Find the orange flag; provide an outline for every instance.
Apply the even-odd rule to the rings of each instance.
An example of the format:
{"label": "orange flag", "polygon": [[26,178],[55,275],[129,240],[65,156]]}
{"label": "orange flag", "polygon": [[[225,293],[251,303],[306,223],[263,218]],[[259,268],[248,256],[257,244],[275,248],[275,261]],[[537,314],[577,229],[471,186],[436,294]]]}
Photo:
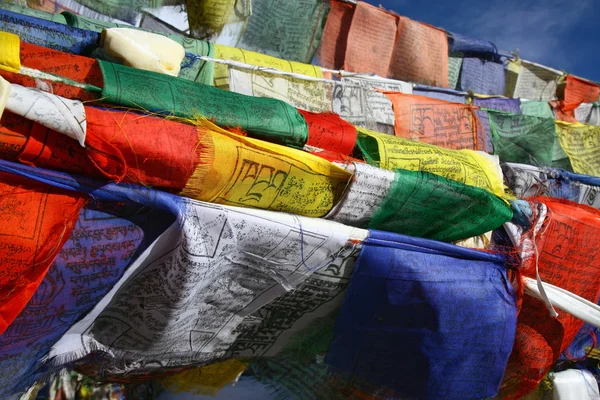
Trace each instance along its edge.
{"label": "orange flag", "polygon": [[7,173],[0,173],[0,232],[0,334],[4,331],[22,310],[36,291],[51,264],[73,229],[86,199],[84,195],[59,189]]}
{"label": "orange flag", "polygon": [[353,17],[355,6],[338,0],[331,0],[331,7],[323,33],[320,46],[317,53],[318,58],[322,67],[333,69],[342,69],[344,66],[345,55],[348,41],[348,36]]}
{"label": "orange flag", "polygon": [[391,61],[394,48],[394,32],[396,32],[397,22],[397,17],[364,2],[358,2],[352,21],[348,35],[345,62],[344,66],[347,71],[365,73],[373,73],[383,77],[387,76],[389,66]]}
{"label": "orange flag", "polygon": [[568,107],[573,107],[573,109],[582,103],[593,103],[598,101],[600,97],[600,86],[591,82],[567,74],[566,80],[566,84],[564,96],[564,100]]}
{"label": "orange flag", "polygon": [[412,20],[406,17],[401,17],[396,35],[395,47],[389,71],[389,76],[397,79],[445,88],[449,87],[448,76],[448,40],[445,32],[435,27]]}
{"label": "orange flag", "polygon": [[392,92],[385,92],[393,105],[395,120],[394,130],[396,136],[456,150],[461,149],[482,150],[484,145],[478,138],[478,131],[479,121],[473,110],[479,109],[473,106],[459,103],[454,103],[422,96]]}

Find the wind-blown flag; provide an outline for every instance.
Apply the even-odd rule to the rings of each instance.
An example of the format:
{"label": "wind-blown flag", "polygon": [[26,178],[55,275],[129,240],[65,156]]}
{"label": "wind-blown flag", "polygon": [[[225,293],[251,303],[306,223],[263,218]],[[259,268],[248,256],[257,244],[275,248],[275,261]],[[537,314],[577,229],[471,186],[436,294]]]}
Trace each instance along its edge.
{"label": "wind-blown flag", "polygon": [[[533,217],[530,222],[531,229],[510,224],[507,229],[521,259],[520,271],[527,277],[535,278],[538,270],[542,281],[560,287],[597,304],[600,287],[600,259],[596,239],[600,234],[600,210],[563,200],[546,197],[538,197],[530,200]],[[516,338],[502,386],[502,394],[514,398],[518,398],[532,391],[548,372],[563,351],[567,348],[583,325],[583,321],[565,312],[559,312],[557,318],[551,315],[546,304],[526,294],[519,312]]]}
{"label": "wind-blown flag", "polygon": [[348,375],[352,382],[365,382],[393,389],[401,398],[438,399],[458,399],[492,397],[497,394],[513,343],[516,324],[516,295],[508,279],[503,257],[495,254],[466,249],[438,242],[371,230],[357,262],[351,283],[338,318],[325,361],[343,376]]}
{"label": "wind-blown flag", "polygon": [[174,213],[178,218],[132,265],[110,291],[85,318],[72,327],[53,347],[49,355],[50,364],[56,365],[82,358],[97,350],[109,351],[101,373],[133,376],[158,372],[189,365],[213,362],[224,356],[237,337],[232,332],[247,316],[304,282],[312,273],[344,256],[354,245],[351,239],[363,240],[366,232],[331,222],[285,214],[223,206],[195,201],[148,189],[110,184],[103,186],[85,179],[0,161],[0,171],[8,171],[63,187],[85,192],[96,199],[138,203]]}
{"label": "wind-blown flag", "polygon": [[328,218],[357,227],[365,227],[450,242],[479,235],[497,228],[512,218],[512,211],[507,203],[488,190],[468,185],[426,172],[398,169],[393,172],[382,170],[376,167],[361,163],[352,163],[348,169],[353,172],[353,178],[343,198]]}
{"label": "wind-blown flag", "polygon": [[428,144],[358,128],[357,144],[364,158],[368,163],[380,166],[385,169],[395,169],[400,168],[415,171],[425,171],[466,184],[483,188],[500,196],[504,196],[504,190],[502,178],[502,174],[497,156],[491,156],[482,152],[464,149],[460,150],[453,150]]}
{"label": "wind-blown flag", "polygon": [[76,222],[80,210],[86,199],[86,195],[65,191],[42,183],[31,181],[21,177],[2,172],[0,176],[0,217],[3,221],[0,225],[0,333],[4,332],[25,306],[36,291],[48,269],[63,245],[67,240]]}
{"label": "wind-blown flag", "polygon": [[[45,357],[53,344],[78,320],[90,311],[115,284],[132,261],[172,223],[175,217],[170,214],[139,205],[101,201],[86,206],[80,213],[74,228],[31,299],[20,314],[0,337],[0,367],[6,372],[0,376],[0,397],[5,398],[24,392],[40,378],[54,371],[45,364],[37,362]],[[26,182],[35,182],[26,178]]]}

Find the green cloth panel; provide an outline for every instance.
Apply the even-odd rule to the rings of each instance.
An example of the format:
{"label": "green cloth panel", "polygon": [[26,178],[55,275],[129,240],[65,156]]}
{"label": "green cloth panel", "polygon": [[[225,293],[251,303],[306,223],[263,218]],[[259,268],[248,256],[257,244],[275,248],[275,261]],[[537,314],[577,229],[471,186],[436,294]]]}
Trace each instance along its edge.
{"label": "green cloth panel", "polygon": [[495,156],[498,155],[501,161],[528,164],[538,166],[560,168],[573,171],[568,157],[560,145],[556,132],[555,119],[532,116],[488,111]]}
{"label": "green cloth panel", "polygon": [[276,143],[303,149],[308,137],[307,123],[297,109],[278,99],[252,97],[222,90],[214,87],[181,79],[163,74],[142,70],[98,60],[104,78],[103,99],[109,103],[187,118],[193,118],[199,115],[214,119],[215,123],[223,127],[239,127],[247,131],[250,136]]}
{"label": "green cloth panel", "polygon": [[509,205],[501,199],[487,190],[465,184],[423,171],[396,170],[394,180],[389,192],[372,217],[369,228],[449,242],[473,237],[495,229],[511,219],[513,214]]}
{"label": "green cloth panel", "polygon": [[292,61],[311,63],[322,36],[323,29],[329,12],[329,2],[325,0],[284,1],[278,0],[252,0],[252,14],[249,18],[244,32],[241,37],[237,47]]}
{"label": "green cloth panel", "polygon": [[64,16],[60,14],[55,14],[38,10],[33,9],[28,7],[13,3],[6,2],[4,1],[0,1],[0,8],[10,11],[26,15],[33,17],[51,21],[63,24],[67,24],[66,20]]}
{"label": "green cloth panel", "polygon": [[[78,15],[68,12],[62,12],[68,25],[96,32],[102,32],[102,30],[115,27],[145,30],[147,29],[136,28],[130,25],[98,20],[80,15]],[[203,61],[198,59],[190,66],[186,66],[182,68],[179,74],[180,78],[209,85],[214,85],[214,63]],[[165,34],[161,32],[149,31],[151,32],[168,37],[183,46],[186,52],[199,56],[203,56],[214,57],[214,45],[204,41],[186,37],[176,34]]]}
{"label": "green cloth panel", "polygon": [[138,13],[142,8],[158,8],[162,6],[162,0],[76,0],[76,2],[92,10],[110,17],[133,24],[135,24],[135,20]]}
{"label": "green cloth panel", "polygon": [[520,106],[521,110],[521,114],[543,118],[547,118],[554,119],[554,114],[548,102],[544,101],[530,100],[522,100]]}

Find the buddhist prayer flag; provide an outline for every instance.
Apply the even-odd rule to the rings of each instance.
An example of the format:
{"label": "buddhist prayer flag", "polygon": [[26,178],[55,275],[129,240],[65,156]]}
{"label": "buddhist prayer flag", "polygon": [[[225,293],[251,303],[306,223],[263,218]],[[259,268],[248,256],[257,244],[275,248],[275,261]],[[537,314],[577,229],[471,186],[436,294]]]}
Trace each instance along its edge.
{"label": "buddhist prayer flag", "polygon": [[502,168],[506,185],[513,194],[520,198],[529,198],[539,196],[547,196],[572,201],[577,203],[584,204],[600,209],[600,179],[584,175],[576,174],[566,171],[558,169],[537,167],[525,164],[503,163]]}
{"label": "buddhist prayer flag", "polygon": [[388,68],[393,59],[395,37],[389,33],[396,31],[397,17],[364,2],[358,2],[352,18],[352,23],[349,30],[344,65],[345,70],[370,74],[375,74],[385,78],[388,74]]}
{"label": "buddhist prayer flag", "polygon": [[331,8],[323,31],[321,42],[317,55],[320,65],[326,68],[335,69],[342,69],[344,66],[346,50],[348,43],[347,39],[353,18],[354,10],[357,6],[338,0],[332,0],[330,3]]}
{"label": "buddhist prayer flag", "polygon": [[489,111],[489,119],[494,147],[494,154],[498,155],[502,161],[531,164],[541,166],[571,169],[569,161],[557,136],[557,130],[553,119],[534,117],[526,115],[511,114]]}
{"label": "buddhist prayer flag", "polygon": [[[352,169],[353,178],[344,197],[328,217],[353,226],[376,229],[445,241],[454,241],[478,235],[493,230],[512,218],[512,212],[507,203],[487,190],[467,185],[426,172],[397,169],[394,173],[372,166],[354,162]],[[451,214],[447,210],[456,210]]]}
{"label": "buddhist prayer flag", "polygon": [[501,169],[498,162],[498,158],[479,151],[463,150],[453,150],[370,131],[363,129],[358,129],[358,134],[357,144],[366,160],[385,169],[405,169],[415,171],[425,171],[466,184],[483,188],[499,196],[503,196],[504,192]]}
{"label": "buddhist prayer flag", "polygon": [[493,97],[483,97],[475,96],[473,99],[473,105],[477,106],[481,109],[475,111],[476,114],[483,129],[478,130],[478,135],[479,141],[484,143],[484,148],[488,153],[493,153],[494,149],[491,137],[491,131],[488,113],[487,111],[490,110],[500,111],[508,113],[518,114],[521,112],[520,107],[520,103],[518,99],[512,99]]}
{"label": "buddhist prayer flag", "polygon": [[439,29],[410,19],[406,17],[400,17],[397,31],[393,57],[390,65],[389,74],[393,78],[440,87],[448,88],[448,45],[446,33]]}
{"label": "buddhist prayer flag", "polygon": [[86,196],[62,190],[7,173],[0,173],[0,208],[3,220],[0,229],[2,240],[0,244],[0,264],[2,268],[0,275],[0,295],[2,299],[0,307],[0,333],[5,331],[33,296],[54,259],[70,235]]}
{"label": "buddhist prayer flag", "polygon": [[466,399],[560,397],[569,377],[569,396],[594,397],[600,354],[600,257],[596,240],[600,234],[600,84],[504,52],[490,41],[450,32],[358,0],[201,0],[69,0],[0,2],[0,295],[0,399],[105,397],[162,399],[183,392],[229,398],[245,397],[310,400]]}
{"label": "buddhist prayer flag", "polygon": [[600,86],[589,81],[581,79],[571,75],[567,75],[566,80],[566,86],[564,90],[564,99],[569,108],[577,106],[582,103],[594,103],[600,100]]}
{"label": "buddhist prayer flag", "polygon": [[569,158],[574,172],[589,175],[600,176],[600,127],[593,126],[577,123],[572,124],[558,121],[556,123],[556,130],[560,144]]}
{"label": "buddhist prayer flag", "polygon": [[386,93],[393,105],[395,117],[395,135],[404,138],[421,141],[427,143],[452,149],[483,149],[484,143],[479,143],[478,136],[478,120],[472,106],[433,99],[421,96],[398,93]]}
{"label": "buddhist prayer flag", "polygon": [[[329,9],[328,1],[318,0],[305,0],[289,2],[282,2],[274,0],[254,0],[252,4],[252,14],[249,18],[247,25],[239,41],[239,47],[293,61],[308,63],[312,60],[318,45]],[[274,31],[279,33],[274,35]]]}
{"label": "buddhist prayer flag", "polygon": [[0,30],[13,33],[19,36],[23,41],[61,51],[83,55],[91,53],[99,44],[100,37],[98,33],[68,26],[63,24],[20,14],[6,10],[0,9]]}
{"label": "buddhist prayer flag", "polygon": [[[542,280],[570,291],[594,303],[598,302],[600,283],[600,260],[597,256],[597,248],[592,238],[599,234],[600,224],[600,211],[589,207],[551,198],[534,198],[532,202],[532,209],[536,210],[532,224],[533,228],[522,237],[517,236],[513,239],[523,255],[521,269],[526,276],[535,277],[537,268]],[[519,397],[534,389],[556,361],[562,351],[566,349],[582,326],[582,321],[564,312],[559,313],[558,318],[553,318],[541,301],[529,296],[525,295],[518,317],[517,334],[502,386],[502,394],[512,397]]]}
{"label": "buddhist prayer flag", "polygon": [[[238,61],[247,64],[258,66],[274,68],[286,72],[292,72],[313,77],[322,78],[323,74],[322,69],[318,66],[291,61],[281,59],[246,50],[220,45],[215,45],[215,58],[233,61]],[[227,65],[218,64],[214,66],[214,85],[223,89],[228,89],[229,85],[229,71]]]}
{"label": "buddhist prayer flag", "polygon": [[503,94],[505,91],[505,76],[503,64],[493,60],[489,60],[473,57],[466,57],[463,59],[460,80],[460,89],[467,91],[471,90],[476,93],[486,95],[492,95]]}
{"label": "buddhist prayer flag", "polygon": [[35,292],[23,310],[10,326],[0,337],[0,350],[4,356],[0,361],[0,365],[7,370],[0,378],[0,395],[5,398],[26,390],[47,371],[47,367],[40,368],[36,361],[45,356],[52,346],[69,327],[93,308],[119,279],[130,264],[175,218],[169,214],[137,205],[100,202],[82,209],[71,233]]}
{"label": "buddhist prayer flag", "polygon": [[376,231],[370,231],[360,255],[338,319],[325,361],[341,374],[349,374],[352,379],[392,389],[401,397],[429,399],[439,398],[452,399],[479,398],[493,396],[497,393],[513,343],[516,324],[516,295],[508,280],[502,257],[494,254],[465,249],[443,243]]}
{"label": "buddhist prayer flag", "polygon": [[212,87],[182,80],[162,74],[132,68],[98,60],[104,77],[103,100],[116,104],[191,119],[201,116],[215,119],[217,124],[232,128],[239,127],[252,133],[256,136],[300,148],[306,143],[308,134],[306,123],[297,110],[282,101],[264,98],[260,99],[228,92]]}

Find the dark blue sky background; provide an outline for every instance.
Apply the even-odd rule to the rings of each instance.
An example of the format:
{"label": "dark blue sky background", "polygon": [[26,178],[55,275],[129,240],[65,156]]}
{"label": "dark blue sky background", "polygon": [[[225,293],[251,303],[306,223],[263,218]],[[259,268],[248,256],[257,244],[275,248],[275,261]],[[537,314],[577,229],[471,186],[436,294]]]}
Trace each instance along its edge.
{"label": "dark blue sky background", "polygon": [[589,79],[600,82],[600,36],[597,29],[600,19],[600,0],[487,0],[368,0],[370,4],[380,5],[399,14],[440,27],[446,30],[492,41],[500,49],[508,51],[519,49],[521,58],[533,61]]}

